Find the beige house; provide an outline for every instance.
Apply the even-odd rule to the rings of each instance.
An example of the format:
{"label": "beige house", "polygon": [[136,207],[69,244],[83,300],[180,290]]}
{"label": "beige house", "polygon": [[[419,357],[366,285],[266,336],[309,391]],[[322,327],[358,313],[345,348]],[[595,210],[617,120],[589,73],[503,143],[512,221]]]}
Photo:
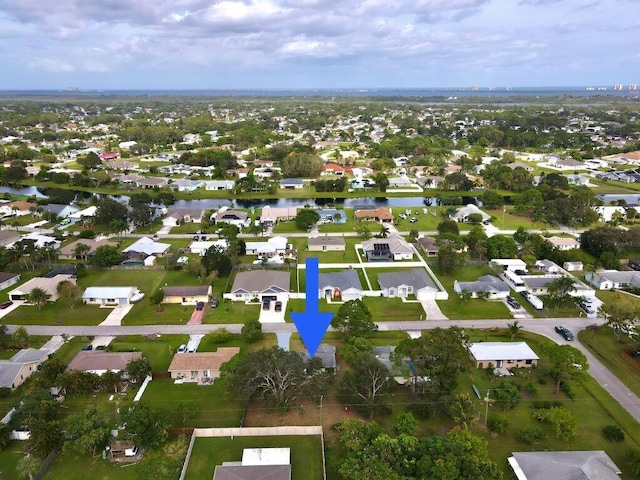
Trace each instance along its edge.
{"label": "beige house", "polygon": [[483,369],[492,367],[497,368],[505,368],[508,370],[512,368],[529,368],[538,364],[539,358],[526,342],[479,342],[470,344],[469,350],[472,358],[475,362],[477,368]]}
{"label": "beige house", "polygon": [[99,240],[91,239],[79,239],[59,249],[59,259],[76,259],[75,250],[77,246],[81,244],[89,246],[90,250],[88,251],[87,256],[93,255],[98,247],[105,245],[113,246],[117,246],[117,243],[110,241],[106,239]]}
{"label": "beige house", "polygon": [[209,299],[212,293],[212,287],[210,286],[180,286],[170,287],[168,286],[163,288],[164,296],[162,303],[189,305],[194,305],[198,302],[208,302]]}
{"label": "beige house", "polygon": [[180,379],[187,382],[210,383],[220,376],[220,366],[240,352],[240,347],[221,347],[215,352],[191,353],[176,353],[168,369],[172,379]]}
{"label": "beige house", "polygon": [[67,371],[82,371],[98,375],[102,375],[108,371],[117,372],[125,372],[129,362],[142,358],[142,352],[108,352],[100,350],[81,350],[72,360],[67,367]]}
{"label": "beige house", "polygon": [[0,387],[7,388],[16,388],[26,381],[32,375],[38,370],[38,366],[46,360],[49,354],[47,350],[29,348],[21,350],[7,360],[0,360]]}
{"label": "beige house", "polygon": [[49,301],[54,301],[58,299],[57,286],[61,281],[69,281],[75,284],[76,280],[72,275],[66,274],[58,274],[51,278],[45,277],[36,277],[29,280],[9,292],[9,299],[12,301],[21,301],[25,300],[27,295],[35,288],[42,288],[49,296]]}
{"label": "beige house", "polygon": [[314,237],[308,239],[308,251],[345,251],[346,247],[346,243],[343,237]]}

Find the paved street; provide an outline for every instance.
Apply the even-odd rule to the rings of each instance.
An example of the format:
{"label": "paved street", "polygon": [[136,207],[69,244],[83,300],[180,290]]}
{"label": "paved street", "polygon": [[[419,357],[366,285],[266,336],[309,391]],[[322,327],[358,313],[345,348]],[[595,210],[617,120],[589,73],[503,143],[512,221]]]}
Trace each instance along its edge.
{"label": "paved street", "polygon": [[[548,337],[557,343],[569,343],[584,352],[589,362],[589,372],[597,382],[607,390],[636,420],[640,423],[640,399],[635,395],[577,340],[571,342],[567,342],[554,331],[555,325],[561,324],[576,334],[581,330],[594,323],[602,323],[602,319],[587,319],[580,317],[576,318],[536,318],[518,320],[523,329]],[[203,324],[201,325],[115,326],[27,326],[29,333],[36,335],[60,335],[64,332],[68,335],[110,336],[164,334],[205,334],[223,327],[234,333],[240,333],[243,324],[220,325],[216,324]],[[468,328],[503,328],[514,320],[509,319],[495,320],[457,320],[436,319],[420,321],[378,322],[379,331],[405,331],[411,333],[433,328],[447,328],[453,325]],[[268,333],[291,333],[296,331],[295,325],[289,323],[263,324],[263,332]],[[17,326],[8,325],[8,331],[13,332]]]}

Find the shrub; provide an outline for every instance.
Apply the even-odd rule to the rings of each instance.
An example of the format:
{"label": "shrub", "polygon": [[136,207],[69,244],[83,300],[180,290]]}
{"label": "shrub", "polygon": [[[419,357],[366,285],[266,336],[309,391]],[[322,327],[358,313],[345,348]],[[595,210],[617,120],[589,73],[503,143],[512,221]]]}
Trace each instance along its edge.
{"label": "shrub", "polygon": [[575,394],[572,389],[570,385],[566,382],[564,382],[564,381],[560,383],[560,390],[569,398],[573,400],[575,399]]}
{"label": "shrub", "polygon": [[546,438],[546,434],[544,430],[540,427],[535,426],[533,427],[524,427],[518,430],[515,434],[516,441],[517,440],[528,445],[530,445],[542,441]]}
{"label": "shrub", "polygon": [[228,342],[234,338],[234,334],[225,328],[219,328],[214,330],[210,335],[213,342],[218,344],[222,344]]}
{"label": "shrub", "polygon": [[531,403],[530,407],[537,410],[540,409],[549,409],[554,407],[558,407],[562,406],[562,402],[555,400],[553,401],[535,401]]}
{"label": "shrub", "polygon": [[602,431],[603,436],[609,441],[614,442],[620,442],[624,441],[625,436],[623,431],[618,426],[614,425],[609,425],[604,427]]}
{"label": "shrub", "polygon": [[539,377],[538,379],[538,383],[541,385],[546,385],[547,382],[545,377]]}
{"label": "shrub", "polygon": [[501,434],[506,432],[508,426],[508,422],[505,418],[492,416],[488,420],[487,424],[487,428],[492,432]]}
{"label": "shrub", "polygon": [[83,230],[79,232],[79,238],[86,239],[91,239],[95,238],[96,235],[94,231],[89,229],[87,230]]}
{"label": "shrub", "polygon": [[533,382],[529,382],[523,387],[523,391],[529,395],[535,395],[539,392],[537,388]]}

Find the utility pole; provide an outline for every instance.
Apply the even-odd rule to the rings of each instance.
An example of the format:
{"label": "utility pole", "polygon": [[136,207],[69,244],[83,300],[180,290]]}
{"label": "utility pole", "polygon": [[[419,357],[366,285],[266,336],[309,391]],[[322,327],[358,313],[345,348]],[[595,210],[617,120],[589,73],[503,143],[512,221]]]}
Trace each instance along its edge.
{"label": "utility pole", "polygon": [[321,419],[321,429],[323,429],[323,394],[322,393],[320,397],[320,401]]}

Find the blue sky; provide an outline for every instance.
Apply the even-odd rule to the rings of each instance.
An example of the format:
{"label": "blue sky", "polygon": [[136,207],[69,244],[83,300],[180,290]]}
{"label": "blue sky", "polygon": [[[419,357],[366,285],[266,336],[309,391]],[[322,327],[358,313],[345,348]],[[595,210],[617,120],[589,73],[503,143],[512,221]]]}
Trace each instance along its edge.
{"label": "blue sky", "polygon": [[640,0],[363,0],[0,0],[0,89],[62,89],[73,86],[85,89],[355,88],[466,86],[545,86],[602,85],[640,83]]}

